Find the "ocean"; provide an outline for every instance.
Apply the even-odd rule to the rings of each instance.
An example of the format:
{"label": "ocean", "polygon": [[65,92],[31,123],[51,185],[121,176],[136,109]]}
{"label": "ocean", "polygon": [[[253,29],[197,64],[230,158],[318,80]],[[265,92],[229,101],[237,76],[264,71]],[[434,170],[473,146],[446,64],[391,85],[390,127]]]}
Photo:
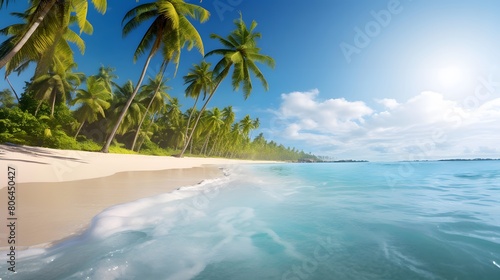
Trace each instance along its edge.
{"label": "ocean", "polygon": [[500,161],[457,161],[451,162],[340,163],[302,164],[271,164],[227,167],[227,176],[173,192],[109,208],[94,218],[90,227],[85,233],[48,249],[34,249],[18,253],[15,275],[9,271],[5,251],[0,258],[0,279],[183,279],[204,280],[227,279],[281,279],[285,280],[326,279],[500,279]]}

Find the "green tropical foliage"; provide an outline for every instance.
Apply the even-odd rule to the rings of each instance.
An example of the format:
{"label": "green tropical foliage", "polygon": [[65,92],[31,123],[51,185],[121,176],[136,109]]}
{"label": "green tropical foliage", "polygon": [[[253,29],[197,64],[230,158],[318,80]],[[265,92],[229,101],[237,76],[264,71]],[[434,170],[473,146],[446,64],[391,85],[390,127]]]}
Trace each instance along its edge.
{"label": "green tropical foliage", "polygon": [[[7,75],[24,61],[29,60],[36,60],[41,56],[47,53],[61,38],[61,34],[64,34],[65,39],[69,41],[76,42],[81,49],[83,43],[76,34],[68,31],[71,23],[76,23],[80,32],[92,33],[92,27],[87,20],[88,7],[89,5],[87,0],[67,0],[63,1],[51,0],[32,0],[28,9],[23,15],[26,21],[22,26],[18,26],[15,34],[0,46],[0,69],[8,64],[6,71]],[[107,0],[92,0],[94,7],[101,13],[105,13],[107,8]],[[3,7],[4,1],[0,2],[0,8]],[[8,1],[4,2],[7,6]]]}
{"label": "green tropical foliage", "polygon": [[75,135],[75,139],[78,136],[85,123],[92,123],[98,120],[98,115],[105,117],[105,110],[110,107],[111,91],[109,91],[106,83],[103,79],[93,76],[88,78],[86,82],[87,90],[82,89],[78,89],[75,99],[72,100],[72,105],[76,105],[80,104],[81,106],[74,111],[75,115],[80,123],[80,125]]}
{"label": "green tropical foliage", "polygon": [[[94,30],[87,18],[89,4],[87,0],[32,0],[27,11],[11,14],[22,22],[1,28],[0,33],[8,38],[0,45],[0,67],[5,67],[6,77],[12,73],[26,71],[28,65],[34,64],[34,73],[19,96],[8,89],[0,90],[0,143],[9,143],[79,150],[160,155],[185,155],[254,159],[295,161],[313,156],[265,139],[262,133],[253,138],[260,125],[259,119],[248,115],[239,118],[232,106],[221,108],[208,106],[219,86],[227,77],[231,77],[231,84],[234,91],[242,90],[245,99],[249,97],[253,89],[252,78],[258,79],[267,91],[269,85],[257,64],[274,67],[273,58],[263,54],[256,44],[262,35],[255,31],[257,25],[254,20],[248,27],[241,17],[235,21],[235,28],[227,37],[211,34],[223,47],[208,52],[204,58],[217,56],[219,60],[213,65],[205,60],[193,65],[183,77],[185,100],[177,96],[170,96],[174,91],[167,85],[166,70],[170,63],[179,66],[181,50],[185,47],[189,50],[196,47],[203,55],[204,49],[201,37],[190,21],[205,22],[209,17],[209,12],[201,7],[182,0],[158,0],[151,3],[141,4],[126,13],[123,19],[123,36],[147,24],[146,29],[132,57],[135,62],[142,54],[147,56],[142,72],[136,85],[131,80],[119,85],[114,81],[118,78],[113,67],[100,65],[96,74],[87,76],[79,71],[74,59],[73,49],[78,49],[83,55],[85,44],[80,35],[84,33],[91,34]],[[152,58],[158,54],[162,56],[162,65],[154,77],[146,77],[146,71]],[[106,12],[106,0],[92,0],[93,4],[99,12]],[[10,1],[0,0],[0,8],[5,7]],[[199,110],[197,106],[202,100],[203,104]]]}

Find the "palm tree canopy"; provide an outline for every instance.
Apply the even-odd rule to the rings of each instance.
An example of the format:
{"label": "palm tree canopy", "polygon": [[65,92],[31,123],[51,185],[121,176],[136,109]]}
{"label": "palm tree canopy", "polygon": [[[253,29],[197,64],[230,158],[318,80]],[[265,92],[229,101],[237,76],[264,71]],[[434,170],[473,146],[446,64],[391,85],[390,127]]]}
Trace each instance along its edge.
{"label": "palm tree canopy", "polygon": [[48,73],[36,77],[31,84],[30,87],[35,93],[35,98],[39,100],[46,100],[59,98],[61,102],[71,101],[71,92],[75,91],[76,89],[81,83],[84,78],[84,73],[75,73],[71,70],[77,66],[70,60],[65,60],[58,64],[54,65]]}
{"label": "palm tree canopy", "polygon": [[141,95],[144,96],[142,99],[146,105],[151,103],[150,110],[152,112],[157,112],[164,107],[166,100],[170,99],[170,97],[167,92],[167,91],[171,90],[171,87],[167,86],[166,83],[169,79],[162,79],[162,75],[158,74],[153,80],[150,76],[148,79],[148,83],[141,87]]}
{"label": "palm tree canopy", "polygon": [[99,73],[94,76],[97,78],[103,81],[105,85],[107,90],[112,94],[112,92],[113,86],[117,86],[117,85],[113,80],[118,78],[118,76],[113,72],[117,69],[107,66],[100,66],[98,72]]}
{"label": "palm tree canopy", "polygon": [[[17,26],[16,33],[3,42],[0,48],[1,67],[7,64],[6,75],[15,69],[21,67],[26,67],[22,65],[29,61],[38,61],[40,56],[45,53],[60,39],[62,34],[66,41],[75,43],[83,54],[84,50],[84,44],[82,39],[73,31],[69,29],[71,24],[76,23],[79,28],[79,33],[84,33],[91,34],[93,30],[92,26],[87,20],[88,4],[88,0],[68,0],[64,1],[50,0],[31,0],[30,6],[24,14],[16,13],[15,15],[23,19],[26,23]],[[107,0],[92,0],[95,7],[100,13],[105,13],[107,6]],[[4,4],[2,0],[0,7]]]}
{"label": "palm tree canopy", "polygon": [[203,99],[205,99],[206,93],[211,91],[214,85],[213,78],[212,80],[213,73],[210,69],[211,64],[206,62],[207,61],[202,61],[200,64],[196,64],[190,69],[188,74],[183,77],[184,83],[188,85],[185,91],[186,97],[188,96],[192,98],[197,98],[203,91],[204,95]]}
{"label": "palm tree canopy", "polygon": [[204,51],[201,37],[198,32],[188,19],[188,17],[203,22],[207,21],[210,15],[208,11],[201,7],[193,4],[185,3],[184,0],[159,0],[155,2],[143,4],[136,7],[127,12],[122,21],[124,23],[123,34],[125,36],[138,27],[144,22],[153,19],[153,21],[142,38],[134,54],[134,62],[149,49],[154,54],[163,44],[165,58],[169,60],[173,58],[177,65],[178,61],[178,55],[183,46],[187,43],[189,49],[196,46],[203,55]]}
{"label": "palm tree canopy", "polygon": [[82,104],[78,109],[76,109],[75,113],[82,123],[84,121],[91,123],[97,120],[99,114],[103,117],[105,117],[105,110],[110,107],[111,92],[109,92],[105,85],[104,81],[101,80],[91,75],[86,81],[87,86],[87,90],[81,89],[76,90],[76,98],[70,103],[73,105]]}
{"label": "palm tree canopy", "polygon": [[253,21],[248,29],[241,15],[239,19],[235,20],[236,28],[226,39],[216,34],[211,34],[211,38],[217,39],[222,44],[224,48],[211,51],[206,54],[206,57],[216,54],[222,55],[222,59],[214,66],[215,81],[220,82],[229,73],[229,69],[234,66],[232,77],[232,86],[236,92],[242,84],[245,99],[248,98],[252,90],[252,83],[250,73],[252,73],[259,79],[266,90],[268,90],[268,83],[261,71],[257,66],[256,62],[265,64],[273,69],[275,65],[274,59],[269,56],[260,53],[260,48],[257,47],[257,39],[261,38],[261,34],[256,32],[257,23]]}
{"label": "palm tree canopy", "polygon": [[[120,125],[118,130],[118,134],[123,134],[129,131],[131,127],[137,126],[142,117],[145,110],[145,106],[140,102],[138,98],[134,98],[123,120]],[[134,91],[134,87],[133,82],[129,80],[122,86],[117,87],[117,91],[115,92],[112,109],[113,113],[114,123],[118,122],[118,117],[122,111],[125,105]]]}
{"label": "palm tree canopy", "polygon": [[[77,16],[69,13],[67,5],[56,3],[51,10],[46,16],[40,26],[31,36],[24,45],[11,59],[6,66],[6,77],[13,71],[21,72],[32,62],[37,62],[37,69],[36,74],[47,72],[48,68],[57,52],[67,56],[72,56],[73,52],[68,43],[74,43],[83,55],[85,48],[85,44],[81,37],[69,27],[79,20]],[[22,37],[33,20],[38,8],[32,6],[23,13],[12,13],[12,15],[23,20],[24,23],[15,24],[6,27],[0,30],[0,34],[10,37],[0,45],[0,57],[6,56]],[[80,33],[92,34],[94,28],[86,19]]]}

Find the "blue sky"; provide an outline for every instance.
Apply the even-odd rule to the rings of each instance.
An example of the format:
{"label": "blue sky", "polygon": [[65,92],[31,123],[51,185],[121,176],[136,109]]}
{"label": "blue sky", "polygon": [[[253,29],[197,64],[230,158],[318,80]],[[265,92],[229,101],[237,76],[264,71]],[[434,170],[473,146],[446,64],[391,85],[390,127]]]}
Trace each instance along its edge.
{"label": "blue sky", "polygon": [[[261,131],[269,139],[310,152],[339,159],[400,160],[450,158],[500,157],[499,141],[500,137],[500,31],[500,3],[496,1],[355,0],[349,1],[314,0],[308,1],[291,0],[285,1],[203,0],[200,4],[213,14],[208,22],[197,26],[204,40],[206,52],[220,46],[208,37],[211,32],[226,36],[233,28],[233,21],[241,10],[246,23],[254,19],[259,23],[257,30],[263,34],[260,44],[262,52],[275,58],[276,69],[261,67],[270,85],[268,93],[255,80],[252,95],[245,101],[240,92],[232,92],[228,80],[218,91],[211,105],[222,106],[232,105],[237,109],[238,119],[247,114],[261,119]],[[121,35],[121,20],[126,11],[145,1],[121,0],[108,0],[109,10],[103,17],[92,10],[88,17],[95,29],[93,36],[84,36],[88,48],[84,56],[77,55],[79,70],[88,74],[94,74],[101,64],[116,67],[120,85],[129,79],[136,82],[145,58],[133,65],[132,54],[146,26],[123,39]],[[182,77],[193,63],[197,63],[203,58],[199,53],[183,51],[177,77],[171,79],[171,96],[183,97],[184,87]],[[20,0],[1,11],[0,27],[13,23],[7,12],[22,10],[26,4]],[[19,77],[11,76],[18,90],[30,73]],[[154,75],[160,64],[159,59],[153,61],[147,74]],[[186,108],[192,104],[191,100],[181,99]],[[0,88],[8,87],[2,79]]]}

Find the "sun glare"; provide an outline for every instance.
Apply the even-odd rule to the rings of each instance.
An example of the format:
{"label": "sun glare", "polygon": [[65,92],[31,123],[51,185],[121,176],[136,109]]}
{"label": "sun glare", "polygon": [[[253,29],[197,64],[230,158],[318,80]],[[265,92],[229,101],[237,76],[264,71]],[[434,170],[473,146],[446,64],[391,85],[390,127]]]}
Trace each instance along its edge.
{"label": "sun glare", "polygon": [[446,87],[451,87],[455,86],[463,81],[464,78],[466,78],[466,71],[463,69],[459,67],[453,66],[449,66],[447,67],[441,68],[438,70],[437,77],[441,84]]}

